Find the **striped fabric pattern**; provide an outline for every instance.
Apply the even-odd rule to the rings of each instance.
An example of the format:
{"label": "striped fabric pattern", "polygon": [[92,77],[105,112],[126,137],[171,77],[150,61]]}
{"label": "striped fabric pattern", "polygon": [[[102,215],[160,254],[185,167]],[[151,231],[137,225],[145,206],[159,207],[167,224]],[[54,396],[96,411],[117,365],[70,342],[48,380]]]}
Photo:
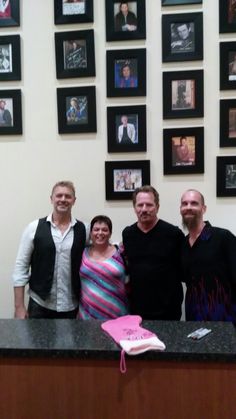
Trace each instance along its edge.
{"label": "striped fabric pattern", "polygon": [[111,319],[128,314],[126,293],[125,286],[125,269],[123,260],[118,249],[115,252],[111,257],[101,262],[90,258],[89,253],[89,247],[84,250],[80,271],[81,287],[81,292],[79,308],[79,318],[84,319],[98,319],[102,320],[107,319]]}

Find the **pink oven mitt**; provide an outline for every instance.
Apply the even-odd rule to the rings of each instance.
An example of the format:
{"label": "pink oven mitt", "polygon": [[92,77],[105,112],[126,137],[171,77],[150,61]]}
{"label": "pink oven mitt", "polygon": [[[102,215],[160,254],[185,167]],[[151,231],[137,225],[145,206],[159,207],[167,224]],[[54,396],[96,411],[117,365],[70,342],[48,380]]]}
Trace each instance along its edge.
{"label": "pink oven mitt", "polygon": [[165,346],[163,342],[159,340],[157,336],[153,333],[148,330],[141,327],[140,326],[142,319],[139,315],[126,315],[113,320],[109,320],[101,324],[102,329],[105,331],[120,345],[122,349],[121,370],[123,373],[126,370],[125,365],[123,367],[124,361],[124,352],[130,355],[134,355],[139,354],[145,352],[149,350],[164,350]]}

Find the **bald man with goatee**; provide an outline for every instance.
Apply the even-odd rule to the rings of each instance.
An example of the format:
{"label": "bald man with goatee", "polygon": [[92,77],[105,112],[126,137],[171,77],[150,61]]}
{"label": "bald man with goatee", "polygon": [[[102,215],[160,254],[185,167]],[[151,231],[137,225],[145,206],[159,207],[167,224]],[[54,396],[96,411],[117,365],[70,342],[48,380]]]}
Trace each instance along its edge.
{"label": "bald man with goatee", "polygon": [[186,283],[187,289],[185,300],[185,308],[186,320],[198,321],[233,321],[236,325],[236,237],[228,230],[221,228],[212,226],[208,221],[204,221],[204,216],[206,211],[206,207],[204,197],[199,191],[192,189],[185,191],[181,198],[180,211],[184,228],[188,229],[188,234],[183,245],[181,257],[184,277],[183,279]]}

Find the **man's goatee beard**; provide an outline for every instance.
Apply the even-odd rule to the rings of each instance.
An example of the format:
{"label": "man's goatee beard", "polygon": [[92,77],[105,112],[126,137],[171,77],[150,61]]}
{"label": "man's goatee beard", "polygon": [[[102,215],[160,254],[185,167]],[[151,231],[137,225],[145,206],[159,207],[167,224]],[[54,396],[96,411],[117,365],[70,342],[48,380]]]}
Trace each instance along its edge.
{"label": "man's goatee beard", "polygon": [[188,229],[186,230],[192,229],[197,227],[198,223],[198,218],[195,217],[195,218],[184,220],[184,218],[182,218],[182,225],[185,230]]}

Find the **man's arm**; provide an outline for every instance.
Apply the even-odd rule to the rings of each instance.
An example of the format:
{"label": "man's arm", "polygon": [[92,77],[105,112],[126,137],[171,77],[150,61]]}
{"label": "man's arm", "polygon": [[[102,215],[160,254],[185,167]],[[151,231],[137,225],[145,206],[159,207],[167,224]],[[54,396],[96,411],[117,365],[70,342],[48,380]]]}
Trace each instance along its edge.
{"label": "man's arm", "polygon": [[[225,263],[229,271],[229,280],[233,286],[236,293],[236,257],[235,259],[236,251],[236,238],[232,232],[228,230],[222,229],[223,234],[222,249],[222,255],[224,255],[225,259]],[[235,294],[234,299],[236,299],[236,295]]]}
{"label": "man's arm", "polygon": [[130,124],[130,131],[131,139],[132,143],[135,143],[135,126],[132,124]]}
{"label": "man's arm", "polygon": [[14,317],[20,319],[24,319],[28,317],[28,313],[26,308],[25,305],[24,300],[25,286],[20,286],[18,287],[14,287],[14,291],[15,307]]}
{"label": "man's arm", "polygon": [[25,306],[24,297],[25,291],[25,287],[29,280],[30,272],[30,267],[31,257],[34,247],[33,241],[34,239],[36,229],[38,224],[38,219],[28,225],[23,233],[20,243],[13,274],[14,291],[15,307],[15,318],[23,319],[27,318],[28,314]]}
{"label": "man's arm", "polygon": [[121,143],[123,134],[123,125],[120,125],[118,128],[118,139],[119,143]]}

